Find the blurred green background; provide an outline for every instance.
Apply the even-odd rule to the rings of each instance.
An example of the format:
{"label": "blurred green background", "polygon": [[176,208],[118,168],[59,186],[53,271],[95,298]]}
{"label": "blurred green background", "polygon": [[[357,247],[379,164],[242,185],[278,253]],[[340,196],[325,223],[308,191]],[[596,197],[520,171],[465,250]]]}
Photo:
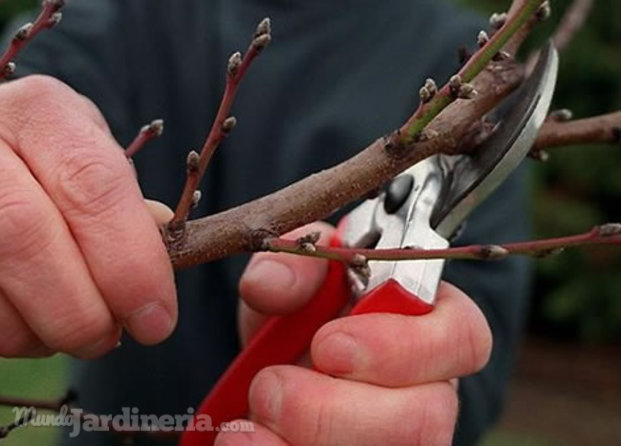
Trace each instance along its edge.
{"label": "blurred green background", "polygon": [[[621,250],[607,247],[584,250],[569,250],[559,256],[537,261],[537,272],[529,325],[529,333],[537,339],[535,347],[527,345],[528,354],[518,366],[518,380],[513,389],[509,412],[500,428],[490,433],[483,446],[542,446],[596,444],[588,440],[580,441],[579,435],[568,434],[571,430],[561,426],[556,432],[530,424],[523,420],[526,412],[536,412],[536,406],[552,405],[550,410],[557,415],[574,404],[577,412],[584,415],[586,403],[593,416],[610,428],[618,413],[604,405],[575,397],[567,401],[567,392],[564,388],[544,399],[550,385],[534,386],[532,379],[542,379],[522,364],[539,363],[542,355],[553,358],[564,348],[556,344],[542,349],[540,339],[552,339],[571,349],[567,363],[558,355],[559,369],[550,373],[563,374],[562,367],[571,367],[575,351],[590,352],[594,345],[606,345],[605,350],[598,350],[598,360],[609,355],[617,356],[621,330]],[[532,195],[535,233],[538,237],[557,236],[581,232],[597,224],[621,221],[617,198],[621,196],[621,146],[589,146],[553,149],[551,159],[546,163],[532,162]],[[621,0],[596,0],[593,11],[586,24],[562,55],[559,82],[554,102],[555,108],[571,108],[577,118],[619,110],[621,104]],[[0,360],[0,393],[36,398],[59,397],[65,388],[66,360],[61,355],[48,360]],[[54,430],[28,428],[12,434],[4,444],[9,445],[51,444]],[[553,17],[532,36],[530,47],[541,44],[549,35],[571,0],[552,0]],[[5,0],[0,2],[0,27],[20,10],[37,6],[38,0]],[[509,0],[456,0],[486,14],[506,9]],[[0,409],[0,426],[13,419],[10,409]],[[618,387],[612,393],[609,387],[619,384],[610,380],[602,392],[617,398]],[[597,375],[588,364],[597,363],[588,355],[586,369],[590,375]],[[519,380],[519,376],[527,376],[527,384]],[[601,368],[609,367],[603,358]],[[621,425],[621,415],[616,422]],[[613,432],[609,438],[617,438]]]}
{"label": "blurred green background", "polygon": [[[621,250],[613,248],[598,248],[586,250],[568,250],[558,257],[537,261],[537,275],[531,321],[531,330],[551,336],[584,341],[620,341],[621,335]],[[533,166],[533,179],[532,192],[535,232],[538,237],[558,236],[582,232],[600,223],[621,221],[621,210],[617,201],[621,195],[621,146],[581,146],[552,149],[550,161]],[[621,110],[621,20],[621,2],[617,0],[596,0],[586,24],[574,38],[561,56],[560,70],[553,108],[570,108],[578,118]],[[571,0],[552,0],[553,16],[538,28],[529,42],[529,47],[540,44],[551,35]],[[497,0],[458,0],[463,3],[487,13],[491,11],[502,11],[509,2]]]}

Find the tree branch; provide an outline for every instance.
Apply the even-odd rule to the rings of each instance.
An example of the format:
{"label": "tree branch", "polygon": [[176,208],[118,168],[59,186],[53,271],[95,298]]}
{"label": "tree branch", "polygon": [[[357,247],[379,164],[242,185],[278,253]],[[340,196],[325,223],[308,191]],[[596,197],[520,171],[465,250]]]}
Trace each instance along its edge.
{"label": "tree branch", "polygon": [[250,45],[244,56],[237,52],[230,57],[227,69],[227,74],[225,90],[216,117],[200,153],[195,156],[195,152],[189,152],[187,168],[187,179],[173,218],[167,228],[169,236],[172,242],[177,242],[184,237],[185,224],[192,208],[197,205],[201,195],[197,190],[200,182],[215,151],[224,138],[232,131],[236,124],[236,119],[229,115],[240,83],[252,62],[269,43],[271,39],[270,21],[267,17],[259,23]]}
{"label": "tree branch", "polygon": [[581,29],[593,6],[593,0],[575,0],[565,14],[558,27],[556,32],[553,37],[553,41],[559,52],[563,50],[569,43],[575,34]]}
{"label": "tree branch", "polygon": [[61,8],[65,5],[65,0],[44,0],[42,3],[42,8],[40,13],[33,23],[28,23],[19,28],[15,34],[9,46],[0,57],[0,80],[7,78],[15,71],[16,66],[14,60],[19,53],[27,44],[31,40],[44,29],[50,29],[59,23],[62,17]]}
{"label": "tree branch", "polygon": [[[490,38],[480,36],[478,40],[481,46],[478,52],[469,59],[456,75],[452,77],[436,95],[433,89],[428,101],[422,94],[420,106],[401,128],[399,132],[401,144],[408,145],[415,141],[424,128],[443,110],[452,102],[458,99],[470,99],[477,93],[476,89],[468,84],[497,56],[505,45],[534,15],[544,0],[527,0],[522,2],[513,15],[505,20],[500,29]],[[426,85],[420,92],[425,91]]]}
{"label": "tree branch", "polygon": [[129,146],[125,149],[125,155],[128,159],[131,158],[141,150],[148,143],[162,134],[164,129],[164,123],[162,119],[157,119],[141,128],[138,134]]}
{"label": "tree branch", "polygon": [[615,223],[611,223],[595,227],[584,233],[570,236],[539,240],[495,245],[474,245],[427,250],[414,248],[386,249],[363,249],[323,246],[318,246],[304,239],[290,240],[279,238],[267,239],[264,244],[264,249],[272,252],[279,252],[335,260],[356,266],[360,265],[361,261],[393,261],[431,259],[453,259],[496,260],[504,258],[510,255],[526,255],[538,257],[542,257],[559,252],[568,247],[587,246],[602,244],[616,245],[621,243],[621,224]]}
{"label": "tree branch", "polygon": [[621,111],[584,119],[568,121],[565,122],[561,121],[549,120],[545,122],[540,132],[531,152],[535,152],[549,148],[582,144],[592,144],[596,143],[609,144],[621,144]]}
{"label": "tree branch", "polygon": [[[533,14],[544,0],[523,0],[516,13],[510,15],[502,27],[468,62],[460,71],[461,83],[475,77],[471,87],[480,93],[473,99],[446,104],[456,97],[451,92],[451,81],[446,85],[435,100],[428,103],[422,112],[417,111],[403,127],[386,137],[378,139],[357,155],[341,164],[308,177],[273,194],[209,217],[187,222],[183,238],[176,237],[164,228],[164,236],[173,265],[177,268],[184,268],[240,252],[259,250],[265,238],[274,237],[307,223],[327,217],[335,210],[377,188],[384,182],[422,159],[437,153],[458,153],[462,137],[470,131],[472,125],[499,103],[506,96],[519,86],[523,78],[523,69],[511,59],[493,60],[502,46]],[[428,133],[435,137],[419,138],[422,128],[428,129]],[[424,127],[437,114],[430,126]],[[443,107],[447,108],[439,114]]]}

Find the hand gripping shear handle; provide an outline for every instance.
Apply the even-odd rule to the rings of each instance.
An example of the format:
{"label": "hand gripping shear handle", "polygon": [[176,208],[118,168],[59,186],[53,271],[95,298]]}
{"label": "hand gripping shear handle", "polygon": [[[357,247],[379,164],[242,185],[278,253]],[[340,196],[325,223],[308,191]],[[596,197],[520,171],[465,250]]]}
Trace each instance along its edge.
{"label": "hand gripping shear handle", "polygon": [[[433,156],[411,167],[395,178],[387,189],[376,198],[365,201],[351,212],[339,223],[337,234],[330,243],[334,246],[390,248],[417,247],[427,249],[447,248],[451,237],[471,211],[506,179],[528,153],[547,114],[554,89],[559,57],[550,43],[541,53],[538,63],[527,81],[514,95],[514,103],[505,114],[493,135],[471,156]],[[408,261],[370,261],[368,265],[371,273],[367,281],[338,262],[331,260],[325,281],[314,298],[296,313],[271,318],[233,362],[203,401],[195,415],[211,416],[212,430],[201,430],[191,422],[181,438],[181,446],[212,445],[222,423],[247,415],[248,410],[248,391],[253,378],[261,369],[271,365],[293,363],[307,350],[314,334],[324,323],[339,316],[354,297],[355,302],[350,314],[385,312],[413,315],[422,315],[432,311],[444,264],[442,259]]]}

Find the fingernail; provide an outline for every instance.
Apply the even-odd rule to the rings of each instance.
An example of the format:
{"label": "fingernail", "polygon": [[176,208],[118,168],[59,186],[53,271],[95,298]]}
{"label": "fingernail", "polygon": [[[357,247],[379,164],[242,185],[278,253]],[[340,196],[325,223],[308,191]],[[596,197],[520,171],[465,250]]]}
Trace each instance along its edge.
{"label": "fingernail", "polygon": [[344,375],[351,374],[354,370],[359,359],[360,351],[358,344],[353,337],[345,333],[338,332],[328,336],[319,343],[314,357],[319,368],[323,371],[331,374],[340,375]]}
{"label": "fingernail", "polygon": [[282,402],[282,382],[280,377],[275,373],[266,369],[258,375],[253,381],[249,393],[249,399],[251,411],[260,418],[265,421],[271,421],[277,423],[280,417]]}
{"label": "fingernail", "polygon": [[130,333],[138,342],[149,345],[157,343],[162,341],[168,337],[174,328],[174,320],[166,309],[159,302],[152,302],[131,313],[125,321],[126,328]]}
{"label": "fingernail", "polygon": [[242,280],[249,282],[255,282],[260,283],[262,288],[273,285],[278,287],[280,290],[293,286],[296,278],[292,269],[286,264],[272,260],[264,259],[266,260],[261,260],[255,264],[251,264],[244,274]]}

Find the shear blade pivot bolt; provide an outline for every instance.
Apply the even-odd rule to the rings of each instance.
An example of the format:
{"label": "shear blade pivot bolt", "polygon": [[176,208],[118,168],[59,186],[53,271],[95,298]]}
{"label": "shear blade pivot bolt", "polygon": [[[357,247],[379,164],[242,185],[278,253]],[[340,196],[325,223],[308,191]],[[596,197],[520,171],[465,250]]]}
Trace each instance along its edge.
{"label": "shear blade pivot bolt", "polygon": [[414,185],[414,180],[412,176],[408,175],[401,175],[393,180],[390,184],[387,190],[384,202],[384,209],[387,214],[394,214],[400,209],[407,199]]}

